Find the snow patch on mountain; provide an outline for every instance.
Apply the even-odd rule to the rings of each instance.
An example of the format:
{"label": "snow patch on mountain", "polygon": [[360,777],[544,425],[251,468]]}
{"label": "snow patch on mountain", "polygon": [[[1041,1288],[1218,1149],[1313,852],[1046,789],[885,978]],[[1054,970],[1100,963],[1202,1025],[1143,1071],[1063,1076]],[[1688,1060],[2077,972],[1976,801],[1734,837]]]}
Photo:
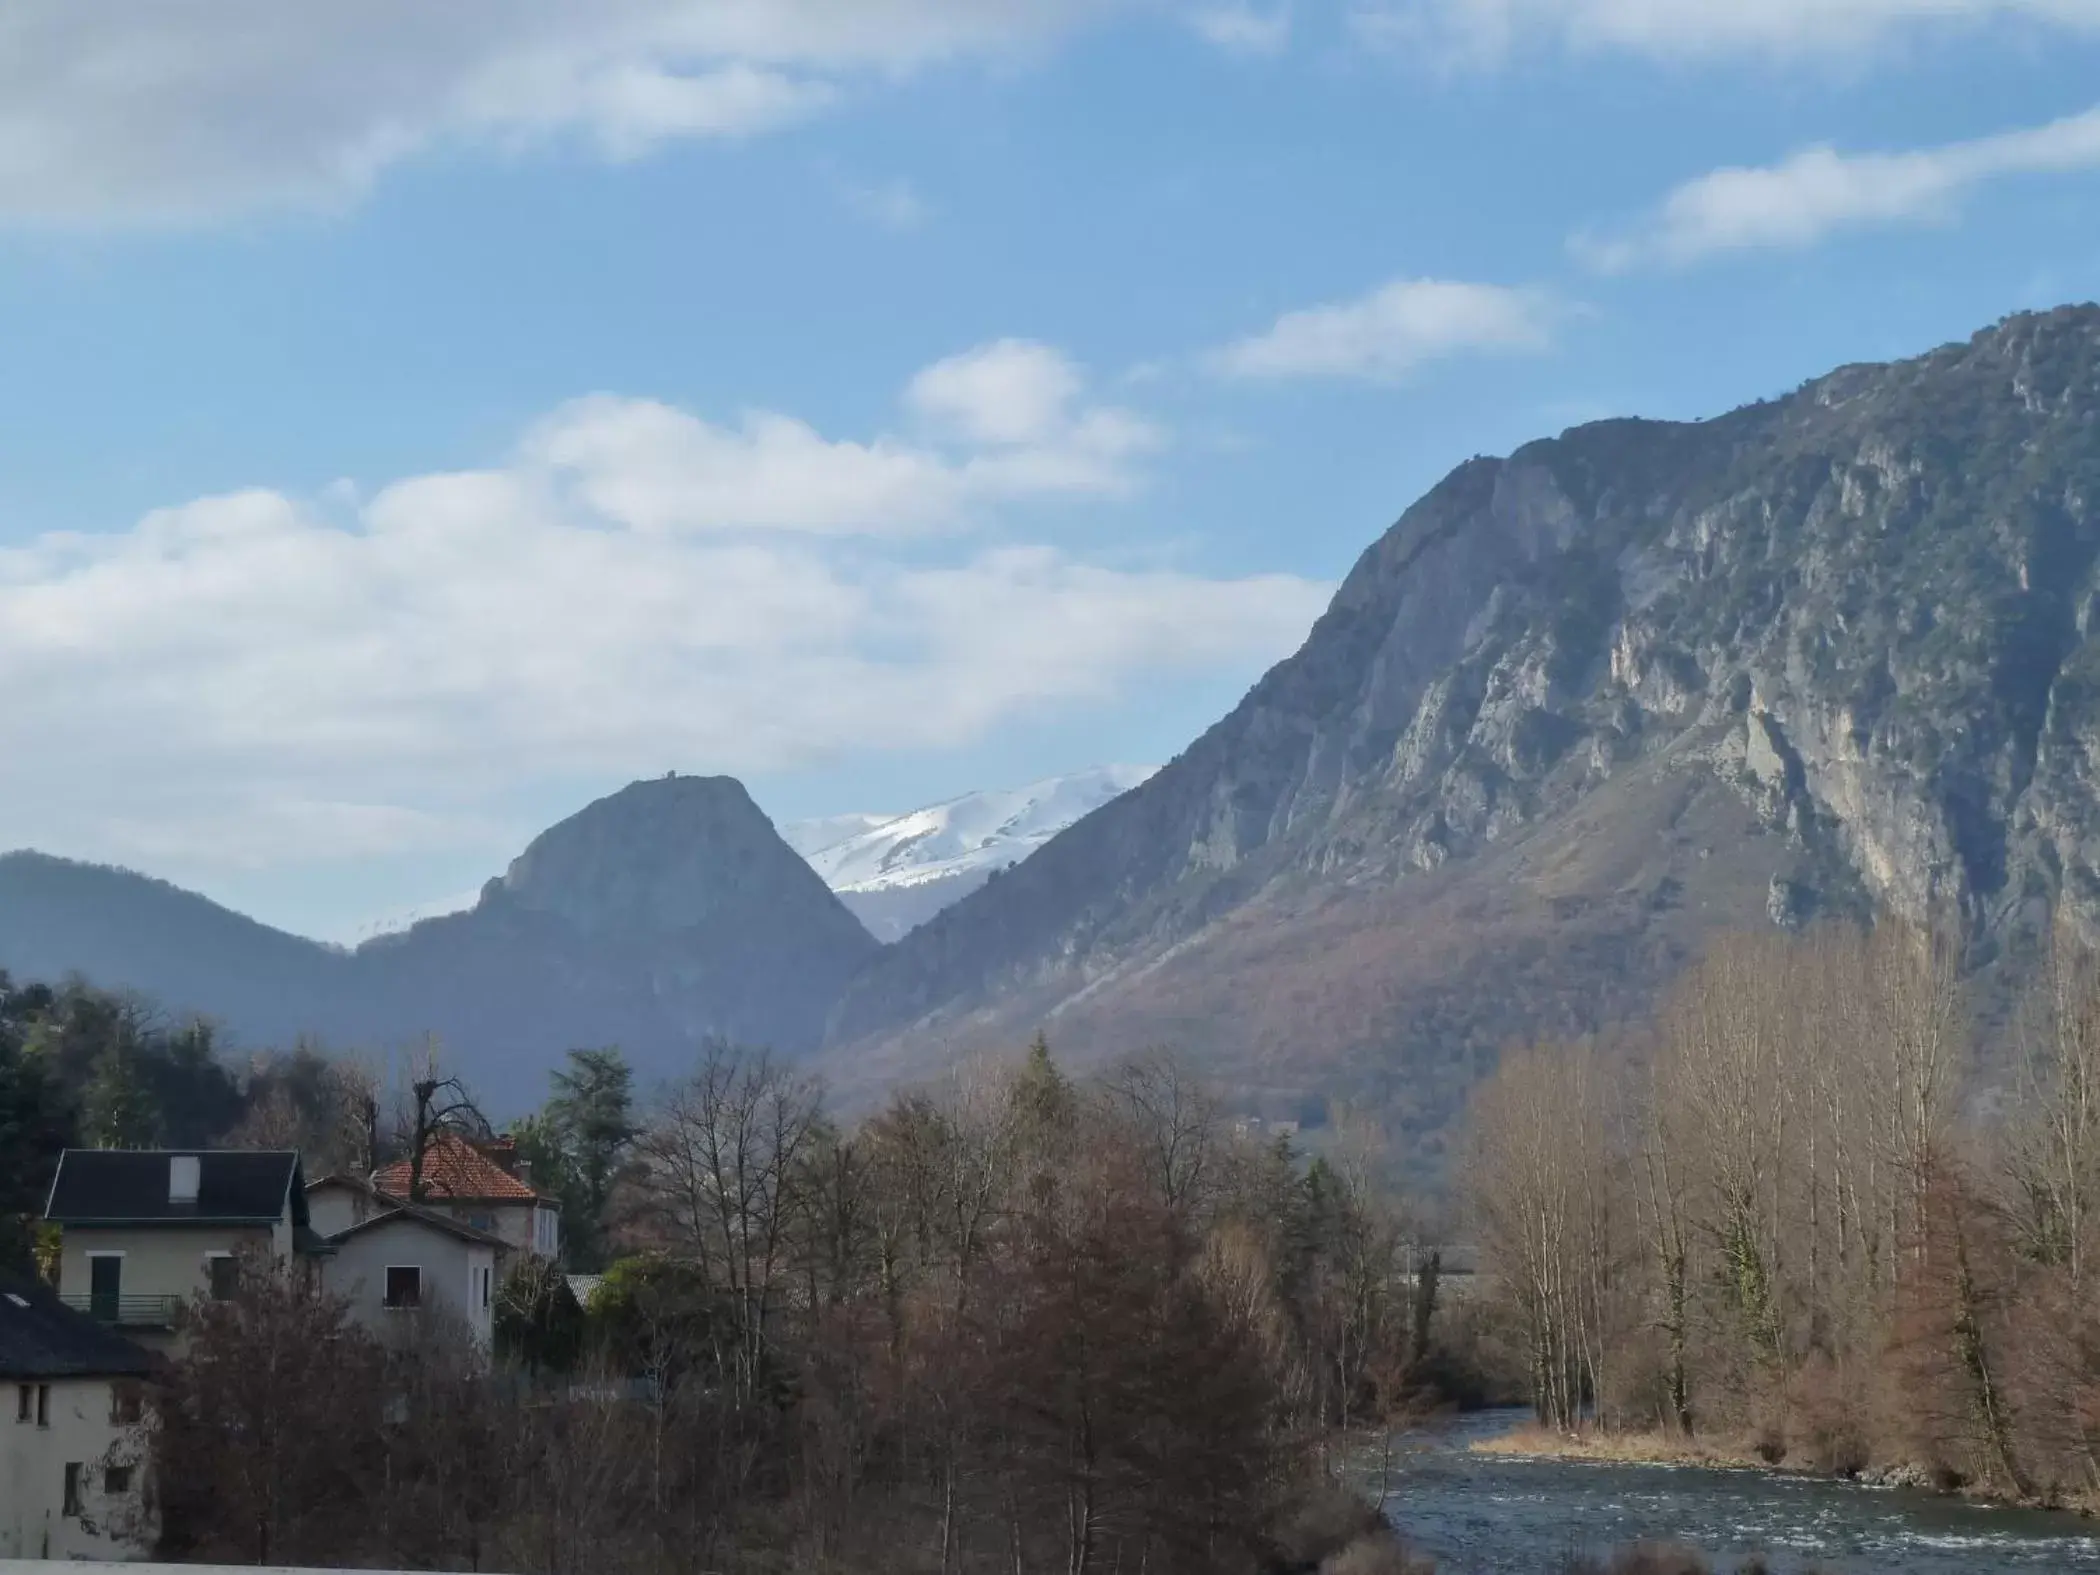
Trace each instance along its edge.
{"label": "snow patch on mountain", "polygon": [[1157,767],[1117,765],[1056,777],[1011,790],[977,792],[898,816],[848,815],[782,825],[781,833],[880,940],[895,940],[1027,856],[1069,826],[1150,778]]}

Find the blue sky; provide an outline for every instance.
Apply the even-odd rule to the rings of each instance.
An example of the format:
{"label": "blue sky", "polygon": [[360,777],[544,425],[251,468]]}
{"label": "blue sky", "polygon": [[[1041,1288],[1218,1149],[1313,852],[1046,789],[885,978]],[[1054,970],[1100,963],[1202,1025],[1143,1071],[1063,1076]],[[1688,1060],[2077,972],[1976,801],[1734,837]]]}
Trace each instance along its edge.
{"label": "blue sky", "polygon": [[2100,0],[714,0],[463,0],[440,11],[405,0],[186,0],[150,11],[13,0],[0,39],[0,841],[149,869],[288,927],[337,937],[373,916],[478,885],[542,826],[636,775],[732,772],[779,818],[912,805],[1107,761],[1169,757],[1296,644],[1353,558],[1452,464],[1609,413],[1701,418],[1853,360],[1909,355],[2016,311],[2100,294]]}

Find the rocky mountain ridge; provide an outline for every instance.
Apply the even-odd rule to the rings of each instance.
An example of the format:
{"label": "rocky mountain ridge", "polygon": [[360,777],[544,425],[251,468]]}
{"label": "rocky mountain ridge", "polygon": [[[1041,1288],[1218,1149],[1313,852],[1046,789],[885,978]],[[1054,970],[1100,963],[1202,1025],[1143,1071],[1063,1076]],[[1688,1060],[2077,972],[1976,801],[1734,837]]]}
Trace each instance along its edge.
{"label": "rocky mountain ridge", "polygon": [[1701,423],[1605,421],[1456,469],[1363,555],[1303,647],[1175,760],[886,949],[867,935],[733,782],[692,778],[640,784],[547,833],[475,905],[342,955],[147,891],[113,923],[108,873],[54,881],[50,861],[0,860],[0,965],[31,974],[62,964],[245,1024],[286,1020],[352,1044],[430,1028],[485,1050],[486,1075],[513,1081],[576,1043],[624,1042],[653,1073],[711,1030],[811,1053],[850,1100],[1045,1029],[1073,1063],[1167,1042],[1203,1061],[1249,1108],[1313,1115],[1335,1094],[1377,1106],[1431,1165],[1464,1092],[1509,1039],[1579,1033],[1641,1012],[1718,930],[1892,911],[1956,925],[1985,977],[2014,968],[2057,904],[2100,933],[2100,307],[2024,315],[1909,362],[1844,368],[1789,395]]}
{"label": "rocky mountain ridge", "polygon": [[[1323,1081],[1394,1100],[1396,1077],[1493,1054],[1498,1035],[1584,1028],[1650,996],[1714,925],[1881,909],[1955,917],[1984,961],[2019,944],[2060,891],[2088,929],[2100,918],[2100,644],[2091,639],[2100,582],[2100,309],[2026,315],[1910,362],[1845,368],[1788,396],[1695,425],[1613,420],[1458,467],[1362,557],[1304,647],[1154,779],[1075,826],[1028,863],[907,937],[854,982],[831,1021],[835,1065],[899,1075],[972,1042],[1017,1039],[1041,1021],[1084,1056],[1163,1036],[1282,1096]],[[1463,1066],[1413,1113],[1425,1130],[1447,1117]],[[1454,975],[1482,992],[1471,1005],[1447,1000]],[[1471,929],[1463,957],[1447,944],[1452,923]]]}

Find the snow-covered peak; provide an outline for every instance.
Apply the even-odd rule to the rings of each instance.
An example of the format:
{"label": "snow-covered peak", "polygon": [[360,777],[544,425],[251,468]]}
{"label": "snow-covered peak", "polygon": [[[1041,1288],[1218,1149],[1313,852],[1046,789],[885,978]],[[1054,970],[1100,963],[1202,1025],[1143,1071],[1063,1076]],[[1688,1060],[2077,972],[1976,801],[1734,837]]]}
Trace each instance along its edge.
{"label": "snow-covered peak", "polygon": [[[1110,766],[1046,780],[1017,789],[974,793],[893,818],[846,816],[782,827],[784,838],[799,850],[832,888],[840,893],[894,891],[988,873],[1011,866],[1089,813],[1147,780],[1158,768],[1147,766]],[[844,824],[845,833],[827,842],[816,828]],[[852,821],[872,821],[854,830]]]}
{"label": "snow-covered peak", "polygon": [[872,831],[900,817],[893,813],[850,813],[777,824],[776,828],[782,838],[793,850],[807,859],[828,848]]}

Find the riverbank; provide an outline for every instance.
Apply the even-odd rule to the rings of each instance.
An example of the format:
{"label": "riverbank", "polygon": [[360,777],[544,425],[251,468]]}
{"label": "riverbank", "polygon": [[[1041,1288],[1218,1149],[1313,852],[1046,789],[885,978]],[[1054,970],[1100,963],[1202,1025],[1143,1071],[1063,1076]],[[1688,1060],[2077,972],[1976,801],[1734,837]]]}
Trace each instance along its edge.
{"label": "riverbank", "polygon": [[1474,1575],[1533,1575],[1608,1563],[1613,1551],[1646,1541],[1699,1549],[1716,1573],[1762,1568],[1776,1575],[2055,1575],[2100,1575],[2100,1540],[2090,1522],[2044,1512],[1988,1507],[1950,1496],[1876,1488],[1827,1475],[1765,1468],[1749,1448],[1727,1448],[1717,1440],[1658,1440],[1642,1460],[1628,1442],[1531,1440],[1530,1454],[1519,1452],[1531,1420],[1528,1412],[1500,1411],[1443,1418],[1395,1435],[1388,1450],[1373,1448],[1358,1457],[1356,1482],[1378,1499],[1401,1544],[1440,1569]]}
{"label": "riverbank", "polygon": [[1470,1453],[1517,1458],[1627,1465],[1667,1465],[1722,1469],[1789,1470],[1784,1463],[1775,1465],[1756,1456],[1747,1446],[1737,1447],[1714,1441],[1655,1432],[1637,1433],[1600,1432],[1568,1434],[1533,1424],[1515,1427],[1509,1432],[1473,1440],[1467,1447]]}
{"label": "riverbank", "polygon": [[1868,1487],[1897,1488],[2011,1508],[2066,1512],[2091,1520],[2100,1509],[2093,1499],[2056,1499],[2006,1494],[1979,1484],[1948,1480],[1915,1463],[1882,1464],[1857,1472],[1828,1471],[1782,1457],[1775,1461],[1759,1453],[1749,1440],[1681,1435],[1657,1431],[1564,1433],[1534,1424],[1522,1424],[1502,1433],[1471,1440],[1468,1452],[1510,1458],[1634,1466],[1667,1466],[1722,1470],[1743,1470],[1853,1482]]}

